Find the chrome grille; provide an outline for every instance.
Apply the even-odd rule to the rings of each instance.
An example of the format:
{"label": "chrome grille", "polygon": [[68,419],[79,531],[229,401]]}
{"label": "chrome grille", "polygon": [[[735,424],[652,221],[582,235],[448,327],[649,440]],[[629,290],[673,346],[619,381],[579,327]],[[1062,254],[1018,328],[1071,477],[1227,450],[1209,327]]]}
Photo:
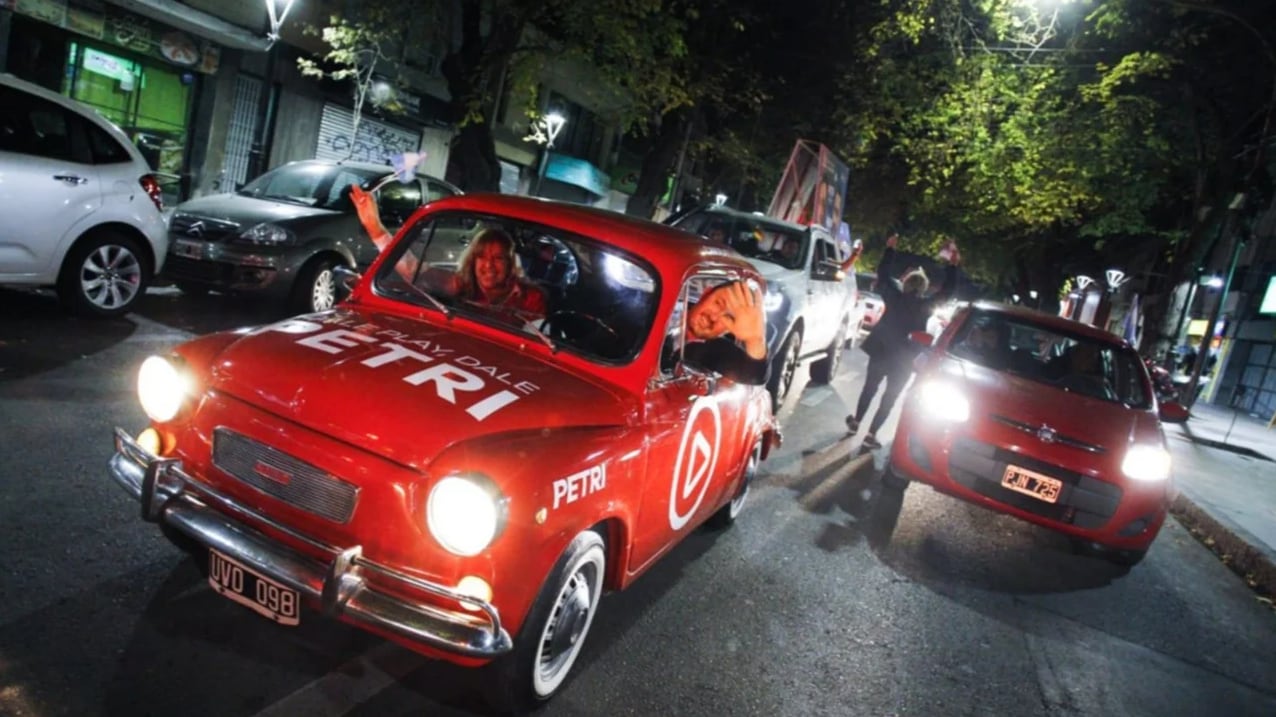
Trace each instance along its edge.
{"label": "chrome grille", "polygon": [[[1095,454],[1103,454],[1107,451],[1104,447],[1086,442],[1072,437],[1056,433],[1044,424],[1038,426],[1018,421],[1002,415],[992,414],[992,419],[1003,424],[1037,437],[1044,442],[1054,442],[1080,449]],[[1049,432],[1049,441],[1041,437],[1043,429]]]}
{"label": "chrome grille", "polygon": [[178,213],[171,217],[169,225],[169,234],[174,237],[188,238],[206,241],[219,241],[227,237],[238,233],[240,225],[236,223],[187,214]]}
{"label": "chrome grille", "polygon": [[358,496],[357,487],[298,459],[225,428],[218,427],[214,432],[213,451],[213,464],[240,481],[302,510],[338,523],[345,523],[352,517]]}

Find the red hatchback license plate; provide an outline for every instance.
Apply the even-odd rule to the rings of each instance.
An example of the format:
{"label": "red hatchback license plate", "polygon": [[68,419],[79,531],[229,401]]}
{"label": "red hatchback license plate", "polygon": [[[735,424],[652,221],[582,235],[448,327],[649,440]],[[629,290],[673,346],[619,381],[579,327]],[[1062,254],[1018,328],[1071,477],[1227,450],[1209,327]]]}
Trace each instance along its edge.
{"label": "red hatchback license plate", "polygon": [[1008,465],[1001,481],[1002,486],[1052,504],[1058,501],[1062,487],[1062,482],[1057,479],[1013,465]]}
{"label": "red hatchback license plate", "polygon": [[299,611],[300,601],[298,592],[264,576],[218,551],[209,549],[209,584],[218,593],[259,613],[267,618],[284,625],[294,626],[299,624]]}

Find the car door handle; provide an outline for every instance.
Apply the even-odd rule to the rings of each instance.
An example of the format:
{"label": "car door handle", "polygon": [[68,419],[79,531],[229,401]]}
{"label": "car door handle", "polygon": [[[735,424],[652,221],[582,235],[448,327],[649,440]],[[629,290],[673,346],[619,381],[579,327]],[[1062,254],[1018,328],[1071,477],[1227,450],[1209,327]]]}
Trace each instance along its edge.
{"label": "car door handle", "polygon": [[89,181],[87,178],[72,174],[60,174],[56,175],[53,175],[53,179],[69,184],[76,185],[81,185],[86,183]]}

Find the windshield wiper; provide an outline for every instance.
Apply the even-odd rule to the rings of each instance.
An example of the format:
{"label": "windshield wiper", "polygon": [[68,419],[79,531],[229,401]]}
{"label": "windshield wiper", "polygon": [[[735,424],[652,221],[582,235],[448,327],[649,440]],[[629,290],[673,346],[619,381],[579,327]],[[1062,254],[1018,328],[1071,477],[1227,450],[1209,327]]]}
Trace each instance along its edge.
{"label": "windshield wiper", "polygon": [[552,339],[531,321],[525,321],[525,329],[530,329],[536,337],[538,337],[555,355],[559,349]]}
{"label": "windshield wiper", "polygon": [[399,293],[410,293],[425,298],[431,305],[437,309],[449,320],[452,318],[452,310],[442,302],[427,291],[413,283],[403,282],[401,287],[406,287],[412,291],[407,292],[400,288],[395,288]]}

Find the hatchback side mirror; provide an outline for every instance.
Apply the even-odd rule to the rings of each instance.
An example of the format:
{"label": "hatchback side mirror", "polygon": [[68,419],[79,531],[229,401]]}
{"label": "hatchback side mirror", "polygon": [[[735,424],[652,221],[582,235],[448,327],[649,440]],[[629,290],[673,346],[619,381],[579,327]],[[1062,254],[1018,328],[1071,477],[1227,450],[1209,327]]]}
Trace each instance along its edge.
{"label": "hatchback side mirror", "polygon": [[342,287],[348,292],[352,292],[361,278],[361,274],[343,264],[337,264],[333,269],[333,273]]}
{"label": "hatchback side mirror", "polygon": [[1175,401],[1167,401],[1160,404],[1158,412],[1161,421],[1167,423],[1185,423],[1188,419],[1190,415],[1189,409],[1183,405]]}

